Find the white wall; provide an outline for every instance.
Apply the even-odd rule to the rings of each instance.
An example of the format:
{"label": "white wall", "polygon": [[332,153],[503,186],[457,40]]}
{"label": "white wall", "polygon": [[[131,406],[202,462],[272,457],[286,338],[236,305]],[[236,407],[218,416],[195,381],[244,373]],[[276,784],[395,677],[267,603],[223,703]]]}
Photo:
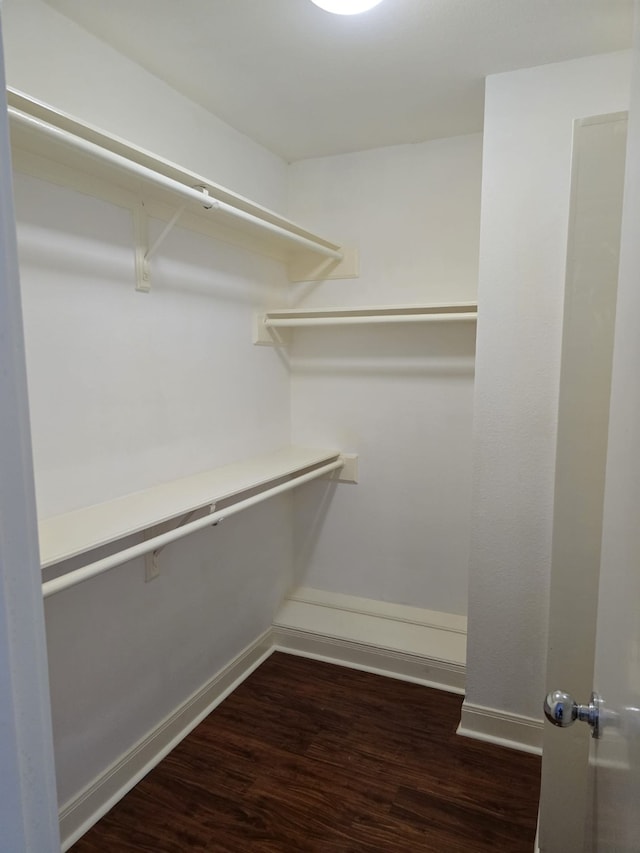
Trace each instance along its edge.
{"label": "white wall", "polygon": [[[289,442],[288,372],[274,353],[251,344],[252,311],[270,292],[283,293],[283,270],[279,263],[178,228],[166,240],[152,262],[152,292],[147,295],[136,292],[130,211],[20,174],[15,181],[39,513],[46,517],[270,450]],[[153,221],[152,238],[162,225]]]}
{"label": "white wall", "polygon": [[479,283],[480,311],[477,348],[473,444],[474,476],[469,599],[467,703],[540,718],[544,686],[562,322],[569,213],[573,119],[627,109],[629,95],[630,55],[623,52],[492,76],[487,81],[485,113]]}
{"label": "white wall", "polygon": [[474,300],[477,292],[477,278],[482,134],[473,134],[419,144],[395,146],[338,156],[300,161],[289,166],[289,215],[323,234],[334,235],[346,246],[358,247],[362,268],[358,279],[297,286],[292,300],[310,307],[370,304],[394,304]]}
{"label": "white wall", "polygon": [[[275,288],[283,277],[280,264],[178,229],[164,245],[155,264],[151,294],[136,293],[129,211],[17,174],[15,187],[38,510],[41,518],[132,492],[150,485],[273,450],[289,443],[289,374],[273,352],[251,346],[251,316],[270,284]],[[45,602],[59,798],[64,804],[269,626],[291,577],[291,499],[283,497],[165,550],[160,557],[161,578],[145,585],[142,559]],[[64,568],[83,564],[80,558]]]}
{"label": "white wall", "polygon": [[[330,492],[324,484],[311,484],[296,495],[296,583],[324,590],[460,614],[466,613],[473,373],[475,337],[473,325],[323,329],[297,332],[291,354],[292,382],[292,430],[295,443],[338,447],[360,455],[360,481],[357,487],[343,486]],[[365,305],[474,300],[476,292],[482,136],[474,135],[295,163],[290,170],[290,212],[326,234],[338,234],[345,244],[359,247],[361,254],[361,278],[294,288],[294,301],[304,306]]]}
{"label": "white wall", "polygon": [[[265,300],[284,300],[284,270],[279,263],[176,227],[153,260],[152,293],[135,293],[131,212],[21,174],[15,184],[37,493],[40,514],[46,516],[290,444],[289,377],[276,352],[251,345],[251,311]],[[283,497],[241,514],[221,526],[174,544],[161,553],[161,578],[144,585],[142,560],[46,601],[46,611],[59,800],[65,804],[266,629],[291,578],[291,498]],[[282,208],[286,196],[285,163],[204,112],[36,0],[5,3],[8,83],[271,205]],[[151,222],[152,239],[162,225]]]}

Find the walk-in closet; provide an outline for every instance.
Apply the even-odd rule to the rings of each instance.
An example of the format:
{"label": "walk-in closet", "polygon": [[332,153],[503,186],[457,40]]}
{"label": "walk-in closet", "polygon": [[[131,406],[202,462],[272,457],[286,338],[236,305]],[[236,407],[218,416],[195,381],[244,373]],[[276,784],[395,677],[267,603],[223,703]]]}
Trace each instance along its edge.
{"label": "walk-in closet", "polygon": [[[519,13],[488,0],[501,38],[511,25],[531,44],[490,63],[481,51],[460,58],[461,77],[424,96],[423,126],[389,113],[388,129],[362,141],[375,97],[356,74],[368,51],[430,87],[435,73],[401,60],[434,27],[458,28],[462,45],[475,25],[480,45],[495,37],[486,19],[457,0],[425,12],[426,0],[382,0],[362,16],[333,15],[308,0],[189,0],[184,5],[58,0],[4,0],[2,16],[24,350],[46,640],[56,795],[62,850],[67,850],[275,652],[384,677],[391,693],[398,680],[460,697],[456,738],[524,753],[522,768],[547,745],[542,705],[549,672],[563,678],[554,650],[559,582],[557,493],[567,346],[567,276],[578,218],[576,122],[600,121],[608,166],[595,190],[610,200],[611,243],[619,242],[632,72],[631,2],[582,4],[567,0],[535,22],[534,0],[518,0]],[[312,70],[324,43],[355,75],[335,104],[334,124],[313,124],[323,99],[310,88],[308,117],[291,81],[296,51],[282,48],[285,29]],[[208,88],[196,73],[207,52],[202,29],[219,23],[209,52],[222,56]],[[206,99],[231,86],[229,56],[236,64],[238,96],[217,113]],[[242,116],[250,89],[263,133],[250,133]],[[267,119],[290,100],[291,135]],[[382,112],[401,76],[390,74],[389,91],[375,78]],[[557,827],[558,815],[548,805],[546,828]],[[606,275],[617,280],[617,246]],[[155,66],[164,50],[167,73]]]}

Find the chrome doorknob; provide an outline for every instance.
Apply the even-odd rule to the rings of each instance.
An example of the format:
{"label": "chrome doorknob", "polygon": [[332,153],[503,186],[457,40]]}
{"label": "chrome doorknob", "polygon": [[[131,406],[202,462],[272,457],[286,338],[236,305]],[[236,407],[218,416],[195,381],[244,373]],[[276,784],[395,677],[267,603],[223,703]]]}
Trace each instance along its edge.
{"label": "chrome doorknob", "polygon": [[544,712],[547,719],[553,724],[563,728],[571,725],[577,720],[587,722],[592,729],[592,736],[597,739],[600,735],[599,722],[601,699],[597,694],[593,693],[589,705],[583,705],[577,704],[571,695],[561,690],[557,690],[549,693],[545,699],[544,706]]}

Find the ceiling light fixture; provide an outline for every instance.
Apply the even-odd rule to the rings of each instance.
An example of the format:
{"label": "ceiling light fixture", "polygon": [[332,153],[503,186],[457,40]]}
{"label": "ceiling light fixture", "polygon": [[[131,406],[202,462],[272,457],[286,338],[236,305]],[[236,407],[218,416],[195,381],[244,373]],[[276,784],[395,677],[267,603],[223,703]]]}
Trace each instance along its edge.
{"label": "ceiling light fixture", "polygon": [[324,10],[335,14],[346,15],[358,14],[369,10],[379,4],[383,0],[312,0],[313,3]]}

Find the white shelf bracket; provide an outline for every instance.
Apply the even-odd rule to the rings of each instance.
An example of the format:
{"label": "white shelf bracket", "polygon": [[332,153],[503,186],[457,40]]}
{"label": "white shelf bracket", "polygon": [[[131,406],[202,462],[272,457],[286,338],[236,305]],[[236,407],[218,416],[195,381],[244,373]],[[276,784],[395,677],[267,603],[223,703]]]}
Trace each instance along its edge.
{"label": "white shelf bracket", "polygon": [[[143,538],[147,540],[157,537],[157,536],[179,528],[187,524],[200,510],[193,510],[181,518],[175,525],[170,521],[155,526],[144,531]],[[148,582],[158,577],[160,573],[159,562],[159,556],[166,545],[163,545],[144,556],[145,564],[145,582]],[[216,504],[211,504],[208,510],[209,515],[215,512]],[[214,521],[211,526],[217,526],[218,521]]]}
{"label": "white shelf bracket", "polygon": [[148,245],[148,218],[142,201],[134,210],[133,216],[134,221],[136,283],[136,290],[142,292],[149,292],[151,288],[150,260],[173,229],[186,208],[186,203],[178,209],[151,246]]}
{"label": "white shelf bracket", "polygon": [[319,258],[311,252],[298,252],[291,257],[288,267],[289,282],[296,283],[360,278],[360,271],[359,252],[357,248],[347,247],[341,247],[341,258],[323,257]]}
{"label": "white shelf bracket", "polygon": [[358,463],[359,459],[358,454],[342,453],[340,459],[343,464],[341,469],[327,476],[326,479],[330,479],[335,482],[357,484],[358,482]]}
{"label": "white shelf bracket", "polygon": [[143,201],[133,208],[133,228],[134,234],[135,258],[136,290],[142,292],[150,292],[150,267],[146,257],[148,245],[148,219]]}
{"label": "white shelf bracket", "polygon": [[268,315],[262,312],[255,312],[253,318],[253,345],[277,347],[288,347],[291,343],[291,336],[288,330],[275,329],[267,326],[265,321]]}

